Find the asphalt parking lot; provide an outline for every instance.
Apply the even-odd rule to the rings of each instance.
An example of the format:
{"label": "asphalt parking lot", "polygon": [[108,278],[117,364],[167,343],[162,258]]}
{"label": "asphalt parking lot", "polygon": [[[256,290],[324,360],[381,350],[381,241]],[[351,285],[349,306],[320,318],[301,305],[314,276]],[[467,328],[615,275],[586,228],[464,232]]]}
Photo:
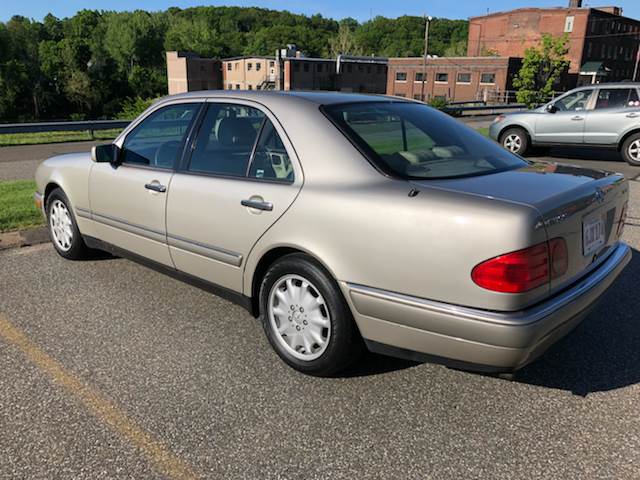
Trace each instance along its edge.
{"label": "asphalt parking lot", "polygon": [[239,307],[212,295],[128,261],[109,257],[83,262],[63,261],[49,244],[0,252],[0,478],[557,478],[602,478],[635,479],[640,477],[640,311],[637,283],[640,271],[640,181],[630,181],[632,199],[624,238],[634,249],[634,259],[600,305],[580,327],[512,381],[371,355],[340,378],[321,379],[304,376],[286,367],[271,350],[257,321]]}

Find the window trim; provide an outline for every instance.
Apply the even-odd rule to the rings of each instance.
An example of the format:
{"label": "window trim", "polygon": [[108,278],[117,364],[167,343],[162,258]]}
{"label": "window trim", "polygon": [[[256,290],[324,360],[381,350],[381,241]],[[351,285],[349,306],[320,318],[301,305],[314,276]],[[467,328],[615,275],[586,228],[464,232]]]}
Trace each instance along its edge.
{"label": "window trim", "polygon": [[[495,85],[496,83],[496,73],[494,72],[482,72],[480,73],[480,77],[479,84],[482,85]],[[482,80],[482,76],[485,75],[493,75],[493,81],[491,82],[483,82]]]}
{"label": "window trim", "polygon": [[[396,71],[395,73],[394,80],[395,82],[400,83],[406,83],[407,81],[408,75],[406,71]],[[404,80],[399,80],[398,77],[399,74],[404,74],[405,76]]]}
{"label": "window trim", "polygon": [[[457,72],[456,75],[456,84],[469,85],[472,83],[472,73],[468,72]],[[464,75],[469,75],[469,81],[461,81],[460,82],[459,77],[461,74]]]}
{"label": "window trim", "polygon": [[[449,84],[449,72],[436,72],[434,76],[434,83],[437,84]],[[445,75],[447,76],[447,80],[445,81],[441,80],[437,80],[437,76],[439,75]]]}
{"label": "window trim", "polygon": [[[289,186],[302,184],[303,176],[297,154],[292,156],[291,151],[296,151],[284,129],[273,113],[268,108],[261,104],[249,101],[239,102],[235,99],[219,98],[206,98],[198,120],[193,125],[189,140],[183,151],[183,155],[176,170],[176,173],[198,176],[240,181],[249,181]],[[210,106],[219,104],[253,108],[260,111],[264,117],[253,145],[247,168],[244,176],[231,175],[209,172],[192,171],[188,170],[194,149],[193,147],[198,135],[201,125]],[[293,170],[293,180],[277,180],[261,178],[249,177],[248,173],[253,161],[256,148],[266,120],[270,120],[282,142],[291,162]]]}
{"label": "window trim", "polygon": [[142,114],[127,127],[112,143],[116,145],[124,152],[124,145],[127,139],[144,121],[157,112],[163,109],[179,105],[190,104],[197,104],[198,107],[185,133],[172,167],[161,167],[149,165],[124,162],[121,164],[131,168],[138,168],[147,170],[168,172],[173,171],[177,171],[182,162],[186,147],[190,142],[194,131],[194,127],[198,122],[206,105],[205,98],[198,98],[196,99],[185,99],[165,101],[152,106],[147,112]]}

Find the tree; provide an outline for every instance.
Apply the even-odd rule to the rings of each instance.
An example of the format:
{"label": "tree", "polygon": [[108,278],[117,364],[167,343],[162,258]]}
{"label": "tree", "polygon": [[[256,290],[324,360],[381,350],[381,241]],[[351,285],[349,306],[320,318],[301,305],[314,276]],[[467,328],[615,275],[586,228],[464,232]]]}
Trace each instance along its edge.
{"label": "tree", "polygon": [[353,30],[355,29],[348,23],[340,22],[338,33],[329,39],[329,53],[332,58],[341,55],[363,55],[363,50],[357,44]]}
{"label": "tree", "polygon": [[517,101],[526,104],[529,108],[546,101],[553,96],[555,86],[562,75],[568,69],[569,63],[566,57],[568,50],[567,46],[568,38],[566,34],[561,37],[554,37],[548,34],[543,34],[540,46],[526,48],[522,66],[513,83],[517,90],[516,95]]}

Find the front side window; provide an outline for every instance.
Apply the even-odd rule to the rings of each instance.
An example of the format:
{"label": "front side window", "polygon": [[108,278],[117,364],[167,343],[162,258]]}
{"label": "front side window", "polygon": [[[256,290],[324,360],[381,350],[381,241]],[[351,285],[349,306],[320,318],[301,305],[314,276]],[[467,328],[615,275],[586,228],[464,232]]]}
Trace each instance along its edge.
{"label": "front side window", "polygon": [[200,126],[188,167],[188,171],[230,176],[245,176],[254,145],[263,122],[264,115],[261,111],[247,106],[223,104],[210,104]]}
{"label": "front side window", "polygon": [[405,72],[396,72],[396,81],[406,81],[407,77],[407,73]]}
{"label": "front side window", "polygon": [[178,157],[183,140],[200,106],[198,103],[186,103],[167,106],[155,111],[143,120],[132,132],[128,134],[124,142],[122,155],[123,163],[137,165],[142,165],[160,168],[173,168]]}
{"label": "front side window", "polygon": [[594,90],[588,89],[571,93],[557,100],[554,104],[558,111],[580,111],[585,110],[589,99],[593,91]]}
{"label": "front side window", "polygon": [[323,111],[350,140],[384,173],[403,178],[426,179],[463,177],[487,174],[524,167],[526,162],[452,118],[441,114],[421,103],[399,102],[372,102],[332,105],[323,107]]}
{"label": "front side window", "polygon": [[613,109],[620,109],[628,107],[639,107],[640,103],[637,91],[635,88],[622,88],[618,89],[600,89],[598,95],[595,108],[596,110]]}

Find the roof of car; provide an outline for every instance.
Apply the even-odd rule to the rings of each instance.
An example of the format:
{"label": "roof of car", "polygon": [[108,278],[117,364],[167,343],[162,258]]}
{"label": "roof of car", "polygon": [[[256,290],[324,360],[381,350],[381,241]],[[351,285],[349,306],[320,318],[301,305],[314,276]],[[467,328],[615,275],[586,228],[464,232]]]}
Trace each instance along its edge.
{"label": "roof of car", "polygon": [[583,85],[575,89],[582,89],[598,87],[599,88],[627,88],[631,87],[640,88],[640,82],[620,82],[610,83],[602,82],[604,83],[594,84]]}
{"label": "roof of car", "polygon": [[362,94],[324,91],[273,91],[219,90],[203,90],[184,93],[163,97],[163,101],[174,99],[198,97],[199,98],[223,98],[248,99],[263,102],[268,102],[271,100],[281,100],[285,98],[312,103],[319,105],[326,105],[344,103],[375,101],[406,101],[402,98],[371,94]]}

